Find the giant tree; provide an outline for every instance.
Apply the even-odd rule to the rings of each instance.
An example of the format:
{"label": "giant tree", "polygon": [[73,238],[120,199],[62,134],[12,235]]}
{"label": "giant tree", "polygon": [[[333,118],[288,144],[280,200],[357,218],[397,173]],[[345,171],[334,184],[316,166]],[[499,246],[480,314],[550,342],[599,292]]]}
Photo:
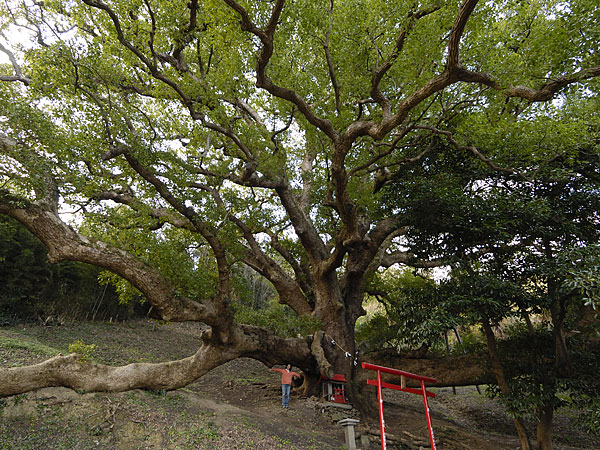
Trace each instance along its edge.
{"label": "giant tree", "polygon": [[[50,261],[77,260],[103,267],[138,289],[152,305],[152,316],[171,321],[198,320],[209,325],[196,355],[166,364],[138,364],[116,368],[83,364],[75,356],[57,357],[41,366],[0,371],[0,394],[7,395],[50,384],[61,384],[87,390],[170,389],[188,384],[211,369],[237,357],[253,357],[269,365],[289,362],[305,370],[305,387],[333,371],[356,377],[354,327],[361,314],[366,280],[373,272],[400,264],[429,268],[445,261],[414,255],[403,237],[410,229],[401,212],[385,207],[380,198],[392,176],[422,162],[440,139],[456,149],[457,156],[484,161],[488,170],[511,174],[554,157],[543,135],[538,146],[523,149],[520,161],[511,161],[498,145],[511,122],[524,118],[538,129],[550,120],[546,109],[562,107],[552,101],[564,92],[585,98],[596,89],[600,66],[596,46],[600,11],[593,1],[480,2],[476,0],[391,2],[375,0],[305,1],[163,1],[76,0],[65,2],[8,2],[3,8],[2,33],[29,32],[30,44],[4,42],[0,50],[9,56],[1,87],[2,119],[0,212],[19,220],[46,244]],[[236,322],[230,306],[230,269],[234,263],[248,265],[272,284],[281,302],[299,315],[313,317],[321,329],[312,336],[285,339],[256,326]],[[468,127],[458,130],[446,127],[454,116],[477,112],[488,119],[471,125],[498,135],[475,146]],[[512,139],[527,132],[517,126]],[[447,370],[444,380],[458,384]]]}

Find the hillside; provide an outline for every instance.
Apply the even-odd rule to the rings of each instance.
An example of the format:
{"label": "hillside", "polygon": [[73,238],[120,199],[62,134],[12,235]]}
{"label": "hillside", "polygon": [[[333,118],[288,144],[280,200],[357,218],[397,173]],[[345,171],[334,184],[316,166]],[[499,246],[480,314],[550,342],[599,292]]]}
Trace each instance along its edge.
{"label": "hillside", "polygon": [[[186,388],[171,392],[138,390],[124,393],[80,393],[64,388],[49,388],[0,400],[0,449],[248,449],[342,449],[344,441],[342,430],[335,422],[350,415],[346,410],[322,406],[316,398],[301,398],[293,393],[289,410],[281,410],[279,377],[257,361],[241,359],[220,367]],[[92,357],[98,362],[117,365],[132,362],[157,362],[186,356],[196,351],[198,324],[159,324],[150,320],[124,323],[79,323],[57,326],[7,326],[0,328],[0,366],[9,367],[37,362],[60,352],[67,353],[69,345],[77,340],[97,345]],[[471,389],[462,388],[455,396],[450,389],[434,389],[438,397],[430,402],[438,449],[508,450],[519,448],[511,423],[497,405]],[[419,396],[386,391],[385,412],[391,448],[408,449],[429,448],[425,418]],[[567,450],[600,448],[600,441],[591,439],[574,426],[574,415],[567,411],[557,416],[554,448]],[[371,449],[380,448],[377,439],[378,428],[361,423],[357,433],[369,436]]]}

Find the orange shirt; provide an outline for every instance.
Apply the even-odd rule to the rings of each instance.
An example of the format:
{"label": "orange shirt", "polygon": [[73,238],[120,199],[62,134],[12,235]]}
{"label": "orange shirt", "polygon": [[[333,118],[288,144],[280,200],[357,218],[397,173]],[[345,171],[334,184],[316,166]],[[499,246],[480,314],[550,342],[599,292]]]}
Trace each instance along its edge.
{"label": "orange shirt", "polygon": [[285,369],[272,368],[269,370],[278,372],[282,373],[281,384],[291,384],[292,378],[293,376],[300,377],[300,375],[292,371],[288,371]]}

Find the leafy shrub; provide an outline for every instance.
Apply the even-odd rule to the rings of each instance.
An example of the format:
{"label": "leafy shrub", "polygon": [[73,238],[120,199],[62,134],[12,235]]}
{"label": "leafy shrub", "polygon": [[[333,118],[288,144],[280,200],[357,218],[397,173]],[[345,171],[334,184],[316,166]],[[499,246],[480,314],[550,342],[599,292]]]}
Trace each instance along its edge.
{"label": "leafy shrub", "polygon": [[390,319],[381,313],[376,313],[363,322],[357,324],[355,337],[357,342],[361,343],[366,347],[368,351],[378,348],[391,348],[396,347],[396,342],[398,338],[399,326],[391,323]]}
{"label": "leafy shrub", "polygon": [[459,324],[458,319],[452,314],[451,303],[439,293],[439,288],[432,279],[416,276],[411,272],[401,272],[392,270],[371,280],[371,289],[375,291],[386,292],[385,296],[377,299],[382,306],[363,321],[357,324],[356,335],[358,340],[367,351],[379,348],[392,348],[401,352],[415,350],[423,346],[436,351],[444,351],[444,333]]}
{"label": "leafy shrub", "polygon": [[594,399],[590,399],[587,406],[581,409],[578,416],[578,425],[586,431],[587,433],[600,436],[600,399],[596,398]]}
{"label": "leafy shrub", "polygon": [[454,354],[467,354],[480,353],[487,350],[487,345],[483,333],[476,327],[460,327],[459,331],[461,340],[460,343],[458,340],[451,345],[451,352]]}
{"label": "leafy shrub", "polygon": [[274,332],[280,336],[285,337],[291,337],[311,335],[320,328],[320,324],[319,320],[308,316],[299,316],[286,305],[279,304],[275,300],[271,300],[264,307],[256,309],[246,305],[234,302],[235,316],[237,322],[259,326]]}
{"label": "leafy shrub", "polygon": [[81,355],[81,361],[86,361],[90,360],[92,355],[96,349],[96,344],[85,344],[83,340],[77,340],[73,343],[69,344],[68,349],[70,353],[76,353]]}

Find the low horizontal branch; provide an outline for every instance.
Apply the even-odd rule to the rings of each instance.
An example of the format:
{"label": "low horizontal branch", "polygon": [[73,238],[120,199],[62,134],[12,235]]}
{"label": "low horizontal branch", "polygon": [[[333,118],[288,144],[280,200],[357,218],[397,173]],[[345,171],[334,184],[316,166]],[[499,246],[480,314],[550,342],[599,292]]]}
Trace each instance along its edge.
{"label": "low horizontal branch", "polygon": [[160,363],[135,363],[115,367],[87,362],[79,354],[59,355],[38,364],[28,366],[0,369],[0,397],[19,394],[46,387],[62,386],[87,392],[95,392],[99,391],[118,392],[135,389],[172,390],[188,385],[212,369],[230,360],[235,359],[238,355],[213,346],[203,345],[194,355],[178,360]]}
{"label": "low horizontal branch", "polygon": [[[468,386],[483,384],[495,383],[495,379],[490,369],[487,356],[483,354],[417,358],[394,354],[385,350],[364,356],[363,361],[437,379],[436,383],[426,384],[430,386],[440,387],[457,386]],[[399,383],[401,378],[386,374],[382,374],[382,378],[387,382],[394,383]],[[372,378],[376,375],[371,371],[360,371],[362,379]],[[417,382],[407,380],[407,386],[420,386]]]}

